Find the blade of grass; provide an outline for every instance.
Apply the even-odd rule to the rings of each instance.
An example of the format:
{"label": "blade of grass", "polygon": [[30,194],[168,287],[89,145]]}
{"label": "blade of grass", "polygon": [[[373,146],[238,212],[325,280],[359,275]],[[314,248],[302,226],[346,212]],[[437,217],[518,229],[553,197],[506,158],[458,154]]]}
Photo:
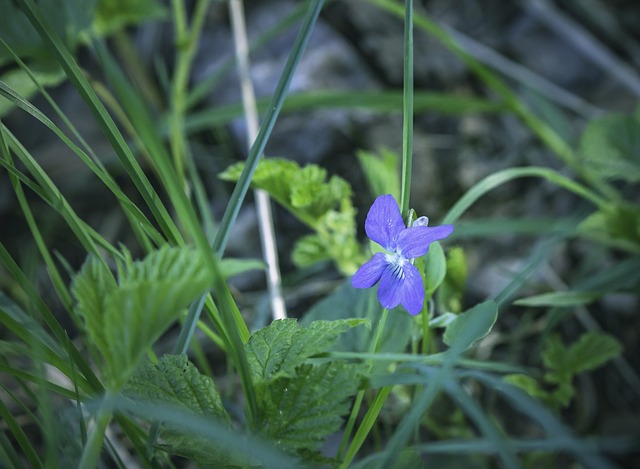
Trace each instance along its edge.
{"label": "blade of grass", "polygon": [[402,151],[401,190],[400,209],[403,219],[407,218],[409,210],[412,167],[413,147],[413,99],[414,89],[413,82],[414,78],[413,61],[413,0],[405,0],[404,17],[404,39],[403,62],[404,66],[403,85],[403,142]]}
{"label": "blade of grass", "polygon": [[100,101],[82,71],[57,34],[51,27],[33,0],[18,0],[17,4],[25,14],[44,42],[50,49],[54,56],[89,108],[103,132],[108,139],[130,177],[151,211],[165,236],[172,241],[177,242],[182,240],[180,233],[160,199],[129,148],[113,120]]}
{"label": "blade of grass", "polygon": [[[360,109],[381,112],[402,112],[403,106],[403,93],[398,91],[376,90],[367,91],[353,90],[344,91],[336,90],[318,90],[320,91],[297,92],[288,96],[282,106],[282,112],[293,112],[308,111],[320,109]],[[452,94],[414,91],[413,103],[415,112],[435,112],[454,115],[475,112],[489,113],[504,112],[508,108],[503,104],[480,98]],[[232,104],[197,111],[189,115],[185,121],[185,128],[188,133],[194,133],[206,130],[212,126],[224,124],[242,115],[243,109],[241,104]],[[264,113],[269,109],[270,99],[263,98],[256,101],[258,111]]]}
{"label": "blade of grass", "polygon": [[443,221],[443,224],[455,223],[464,212],[483,195],[497,187],[509,181],[525,177],[539,177],[566,189],[578,195],[591,202],[599,208],[606,208],[610,203],[586,187],[560,174],[554,170],[548,168],[536,167],[522,167],[520,168],[511,168],[497,172],[486,177],[477,183],[464,194],[453,206],[448,212]]}
{"label": "blade of grass", "polygon": [[[609,198],[616,200],[620,198],[618,192],[608,184],[595,178],[587,171],[580,164],[571,146],[550,126],[530,111],[499,77],[461,48],[451,36],[440,26],[422,14],[416,13],[414,17],[415,25],[437,39],[468,66],[471,71],[502,98],[507,106],[537,135],[539,139],[551,149],[561,161]],[[399,17],[403,17],[403,10],[402,5],[392,0],[368,0],[373,4]]]}
{"label": "blade of grass", "polygon": [[43,463],[40,459],[36,450],[31,443],[29,438],[3,401],[4,400],[0,399],[0,416],[22,450],[31,467],[38,468],[44,467]]}

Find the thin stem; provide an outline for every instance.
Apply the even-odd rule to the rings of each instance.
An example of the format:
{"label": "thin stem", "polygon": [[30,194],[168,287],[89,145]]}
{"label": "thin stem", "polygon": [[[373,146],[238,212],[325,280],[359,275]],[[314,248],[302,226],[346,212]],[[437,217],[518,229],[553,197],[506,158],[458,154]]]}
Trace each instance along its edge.
{"label": "thin stem", "polygon": [[409,207],[412,167],[413,141],[413,96],[414,92],[413,71],[413,0],[405,0],[404,43],[404,72],[403,95],[403,141],[402,164],[401,194],[400,207],[403,218],[407,217]]}
{"label": "thin stem", "polygon": [[[364,398],[365,391],[362,390],[357,393],[351,413],[344,430],[342,440],[338,452],[338,457],[344,453],[346,447],[352,432]],[[381,318],[378,323],[376,334],[370,344],[370,348],[369,352],[374,354],[378,352],[382,342],[382,338],[389,311],[388,309],[383,309]],[[359,428],[354,439],[349,447],[347,454],[350,454],[356,445],[358,449],[364,440],[365,434],[360,442],[356,444],[356,437],[361,434],[361,428]],[[372,361],[369,361],[369,365],[372,366]],[[367,432],[370,430],[370,426]]]}
{"label": "thin stem", "polygon": [[[240,80],[245,121],[247,125],[247,145],[249,149],[258,135],[259,125],[255,94],[250,75],[249,50],[242,0],[230,0],[229,8],[236,51],[237,68]],[[257,188],[254,192],[256,204],[261,242],[264,259],[267,265],[267,283],[271,305],[273,319],[283,319],[287,317],[281,286],[281,280],[276,242],[270,200],[267,192]]]}
{"label": "thin stem", "polygon": [[[106,430],[112,416],[111,410],[101,408],[98,412],[95,422],[95,425],[88,437],[87,444],[84,448],[78,467],[81,469],[92,469],[96,467],[103,446]],[[105,401],[108,399],[105,395]]]}
{"label": "thin stem", "polygon": [[175,39],[176,43],[177,56],[176,60],[177,64],[172,84],[171,97],[171,117],[170,122],[171,150],[176,171],[180,181],[184,181],[184,163],[186,143],[184,129],[184,114],[187,106],[186,101],[188,81],[192,63],[196,50],[200,33],[202,29],[209,0],[198,0],[194,13],[191,28],[187,26],[186,14],[183,0],[173,0],[172,2],[176,35]]}

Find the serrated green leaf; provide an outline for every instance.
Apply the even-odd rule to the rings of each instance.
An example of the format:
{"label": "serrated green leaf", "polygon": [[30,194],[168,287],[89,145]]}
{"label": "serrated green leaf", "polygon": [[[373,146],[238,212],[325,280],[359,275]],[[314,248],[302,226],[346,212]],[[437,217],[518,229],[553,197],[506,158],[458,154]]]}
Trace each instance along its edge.
{"label": "serrated green leaf", "polygon": [[610,335],[595,331],[591,331],[582,335],[578,340],[568,347],[563,344],[559,336],[555,335],[548,338],[545,342],[543,349],[543,361],[549,372],[545,375],[545,379],[551,382],[560,384],[570,382],[574,375],[597,368],[609,360],[619,355],[623,349],[620,342]]}
{"label": "serrated green leaf", "polygon": [[265,382],[280,376],[291,376],[296,367],[312,356],[328,351],[342,333],[353,327],[366,321],[355,319],[348,319],[333,321],[316,321],[310,324],[308,328],[301,327],[295,319],[276,320],[266,327],[254,333],[245,346],[247,357],[254,379],[258,382]]}
{"label": "serrated green leaf", "polygon": [[213,278],[199,252],[191,248],[165,247],[152,253],[140,261],[119,265],[118,284],[108,270],[99,260],[90,258],[73,282],[72,291],[77,301],[80,314],[84,317],[87,330],[106,360],[110,385],[116,390],[124,383],[142,356],[179,315],[186,306],[211,285]]}
{"label": "serrated green leaf", "polygon": [[640,251],[640,206],[624,203],[619,203],[601,209],[595,212],[583,220],[578,229],[578,233],[584,236],[604,244],[635,252]]}
{"label": "serrated green leaf", "polygon": [[229,417],[221,402],[220,396],[213,381],[210,377],[201,374],[185,355],[167,355],[161,357],[157,364],[146,361],[138,366],[123,390],[124,394],[133,398],[173,406],[200,415],[214,418],[221,421],[230,421]]}
{"label": "serrated green leaf", "polygon": [[293,377],[280,377],[264,388],[262,406],[261,432],[275,441],[277,445],[288,451],[305,450],[319,450],[326,437],[339,429],[342,422],[342,416],[348,412],[349,406],[348,399],[352,397],[357,390],[359,382],[358,374],[365,369],[360,365],[336,362],[319,365],[302,365],[297,368]]}
{"label": "serrated green leaf", "polygon": [[146,351],[179,316],[182,310],[199,295],[206,291],[213,281],[212,273],[207,269],[201,254],[195,249],[187,248],[165,247],[148,255],[141,261],[135,262],[119,273],[119,288],[107,296],[105,303],[105,317],[104,322],[105,334],[109,347],[107,360],[113,372],[113,378],[119,380],[128,375]]}
{"label": "serrated green leaf", "polygon": [[155,0],[98,0],[95,18],[94,17],[93,28],[96,33],[104,35],[109,34],[129,26],[153,19],[160,19],[166,16],[166,10]]}
{"label": "serrated green leaf", "polygon": [[497,318],[498,312],[497,304],[493,301],[486,301],[461,314],[450,324],[446,327],[443,338],[445,343],[451,348],[459,351],[463,351],[469,348],[476,342],[486,336],[491,330]]}
{"label": "serrated green leaf", "polygon": [[361,167],[366,177],[370,189],[371,195],[376,196],[383,194],[392,194],[396,200],[400,200],[400,172],[399,157],[389,149],[383,148],[376,154],[362,150],[357,152],[357,157]]}
{"label": "serrated green leaf", "polygon": [[[316,261],[331,258],[345,275],[352,275],[365,260],[359,243],[356,238],[355,211],[351,203],[351,189],[348,183],[337,175],[328,179],[326,170],[316,165],[301,167],[295,162],[277,158],[269,158],[260,161],[251,181],[252,187],[265,190],[279,203],[316,232],[297,243],[293,251],[294,262],[299,266],[307,266]],[[237,181],[243,168],[243,162],[228,167],[220,176],[223,180]]]}
{"label": "serrated green leaf", "polygon": [[632,115],[610,114],[594,121],[589,124],[582,136],[580,144],[582,164],[591,172],[599,177],[611,179],[620,179],[630,182],[640,182],[640,114],[636,113]]}
{"label": "serrated green leaf", "polygon": [[[230,419],[222,404],[221,399],[212,379],[199,373],[195,366],[188,360],[186,355],[164,355],[156,365],[147,361],[138,367],[122,392],[133,399],[163,405],[169,405],[189,413],[213,419],[229,425]],[[168,452],[188,458],[196,463],[218,467],[240,467],[248,462],[240,461],[237,456],[231,457],[225,447],[213,445],[210,441],[194,437],[179,429],[163,425],[159,436],[163,443],[161,447]]]}
{"label": "serrated green leaf", "polygon": [[583,305],[590,303],[601,296],[601,294],[597,292],[562,291],[560,292],[551,292],[532,296],[515,301],[514,304],[521,306],[538,307],[566,307]]}
{"label": "serrated green leaf", "polygon": [[103,355],[107,357],[109,348],[104,329],[104,316],[106,309],[106,300],[117,288],[116,280],[105,264],[94,256],[90,256],[78,274],[74,277],[71,287],[71,292],[77,302],[78,313],[82,316],[86,330],[92,341]]}
{"label": "serrated green leaf", "polygon": [[[301,320],[301,324],[307,325],[319,319],[334,320],[356,317],[365,319],[372,324],[376,324],[380,320],[381,308],[374,289],[357,289],[352,286],[349,278],[333,292],[310,308]],[[413,318],[406,314],[398,314],[392,311],[388,316],[386,325],[384,329],[379,350],[382,353],[399,353],[404,351],[410,340],[413,323]],[[337,342],[332,350],[355,352],[369,352],[372,335],[370,330],[363,328],[354,328],[340,335]]]}

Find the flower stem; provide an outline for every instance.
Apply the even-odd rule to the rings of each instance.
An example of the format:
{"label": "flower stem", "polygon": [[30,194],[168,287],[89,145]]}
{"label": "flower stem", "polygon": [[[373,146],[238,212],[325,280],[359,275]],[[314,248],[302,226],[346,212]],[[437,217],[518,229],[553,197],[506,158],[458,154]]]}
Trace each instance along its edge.
{"label": "flower stem", "polygon": [[404,220],[408,214],[410,193],[412,164],[413,140],[413,94],[414,90],[413,73],[413,0],[405,0],[404,43],[404,72],[403,95],[403,142],[402,165],[401,192],[400,209]]}

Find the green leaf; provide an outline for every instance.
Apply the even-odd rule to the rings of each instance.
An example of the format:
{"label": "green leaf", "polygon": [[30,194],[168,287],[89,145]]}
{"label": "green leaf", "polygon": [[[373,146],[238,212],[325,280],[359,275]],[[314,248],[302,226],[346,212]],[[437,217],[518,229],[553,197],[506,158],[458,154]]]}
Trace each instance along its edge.
{"label": "green leaf", "polygon": [[367,323],[361,319],[347,319],[332,321],[315,321],[306,328],[301,327],[295,319],[276,320],[266,327],[254,333],[245,346],[247,357],[254,379],[258,382],[267,382],[280,376],[292,376],[296,367],[300,365],[310,357],[327,351],[332,348],[339,335],[360,324]]}
{"label": "green leaf", "polygon": [[225,258],[224,258],[220,262],[220,268],[222,275],[226,278],[231,277],[252,270],[265,270],[265,264],[262,260],[254,259]]}
{"label": "green leaf", "polygon": [[122,29],[148,20],[165,18],[167,11],[155,0],[98,0],[98,3],[93,24],[93,28],[96,33],[106,35]]}
{"label": "green leaf", "polygon": [[551,292],[532,296],[515,301],[514,304],[521,306],[536,307],[565,307],[578,306],[588,304],[603,295],[597,292],[560,291],[562,292]]}
{"label": "green leaf", "polygon": [[609,114],[590,123],[583,134],[581,140],[581,163],[586,166],[588,170],[598,177],[609,179],[620,179],[629,182],[640,182],[640,111],[632,115],[616,114]]}
{"label": "green leaf", "polygon": [[437,299],[441,310],[456,312],[460,312],[462,308],[462,303],[468,272],[466,256],[463,249],[459,247],[448,248],[446,259],[446,273],[444,281],[440,287]]}
{"label": "green leaf", "polygon": [[[302,325],[307,325],[319,319],[333,320],[344,319],[354,317],[365,319],[371,324],[376,324],[380,319],[381,307],[376,295],[375,289],[357,289],[352,286],[349,278],[330,295],[320,301],[310,308],[300,321]],[[379,351],[381,353],[403,353],[410,340],[414,319],[407,314],[392,310],[388,316]],[[370,352],[371,330],[364,328],[354,328],[341,334],[333,349],[337,351],[360,352]]]}
{"label": "green leaf", "polygon": [[71,292],[77,302],[78,313],[82,316],[87,332],[98,349],[105,357],[109,354],[109,347],[104,328],[104,316],[106,309],[106,300],[117,288],[117,283],[111,272],[103,261],[91,255],[83,266],[80,272],[74,277],[71,288]]}
{"label": "green leaf", "polygon": [[[178,410],[183,410],[191,414],[199,415],[229,425],[231,419],[222,404],[221,399],[212,379],[199,373],[195,366],[188,360],[186,355],[164,355],[156,365],[147,361],[138,367],[123,390],[123,394],[131,398],[154,404],[171,406]],[[210,441],[188,434],[182,430],[165,424],[161,426],[160,439],[164,443],[160,446],[169,453],[186,457],[199,464],[221,467],[232,467],[241,466],[243,462],[238,460],[237,456],[232,458],[225,447],[217,446]]]}
{"label": "green leaf", "polygon": [[487,301],[475,306],[466,312],[459,315],[452,323],[447,326],[443,338],[446,345],[458,351],[463,351],[469,349],[473,344],[487,335],[491,330],[497,318],[498,312],[497,304],[493,301]]}
{"label": "green leaf", "polygon": [[503,377],[504,381],[521,389],[534,398],[544,399],[548,399],[549,395],[540,385],[538,381],[530,376],[522,374],[510,374]]}
{"label": "green leaf", "polygon": [[[293,251],[294,262],[299,266],[307,266],[320,260],[333,259],[340,271],[347,275],[352,275],[365,260],[361,248],[356,238],[355,211],[351,203],[351,189],[348,183],[337,175],[328,179],[326,170],[316,165],[301,167],[295,162],[278,158],[268,158],[260,161],[251,182],[252,187],[265,190],[279,203],[317,233],[304,238],[297,243]],[[236,181],[240,176],[245,163],[239,163],[229,167],[219,176],[224,180]]]}
{"label": "green leaf", "polygon": [[374,197],[384,194],[392,194],[396,200],[400,200],[400,170],[399,157],[389,149],[383,148],[376,154],[362,150],[357,151],[357,157],[361,167],[366,177],[371,193]]}
{"label": "green leaf", "polygon": [[425,274],[426,296],[430,297],[441,284],[444,280],[446,275],[447,267],[446,259],[443,248],[439,242],[434,242],[429,246],[429,250],[425,257]]}
{"label": "green leaf", "polygon": [[141,261],[120,265],[117,288],[109,270],[97,260],[90,258],[74,281],[72,292],[78,303],[79,312],[85,319],[87,331],[106,359],[110,383],[116,390],[124,383],[142,356],[179,315],[184,308],[211,285],[213,278],[198,250],[190,248],[165,247],[151,253]]}
{"label": "green leaf", "polygon": [[580,225],[578,229],[579,233],[602,243],[629,250],[636,252],[640,251],[640,206],[627,203],[619,203],[614,205],[613,204],[599,210],[585,219]]}
{"label": "green leaf", "polygon": [[621,353],[622,349],[620,342],[610,335],[595,331],[591,331],[584,334],[568,348],[563,344],[559,336],[555,335],[548,338],[544,344],[543,353],[543,362],[549,371],[545,377],[547,381],[560,384],[571,381],[574,375],[597,368]]}
{"label": "green leaf", "polygon": [[[37,60],[40,65],[53,66],[50,52],[29,21],[18,7],[14,6],[14,2],[4,1],[2,7],[2,13],[0,17],[0,31],[2,31],[2,38],[13,51],[22,59],[28,58]],[[48,0],[38,4],[49,23],[64,41],[69,50],[74,50],[79,40],[80,34],[89,28],[95,9],[96,0]],[[14,60],[6,48],[0,46],[0,65]]]}
{"label": "green leaf", "polygon": [[349,411],[349,399],[356,393],[359,384],[358,373],[364,370],[363,366],[340,362],[333,362],[320,365],[303,364],[298,367],[293,377],[280,377],[264,388],[262,407],[263,415],[261,423],[262,433],[271,438],[282,448],[291,451],[299,450],[316,451],[320,449],[326,437],[340,429],[342,421],[341,417]]}
{"label": "green leaf", "polygon": [[[31,79],[28,73],[22,69],[12,69],[2,75],[1,80],[17,94],[27,100],[38,92],[38,86]],[[44,87],[59,85],[65,78],[63,70],[57,67],[48,67],[50,68],[34,69],[31,70],[40,85]],[[0,118],[14,108],[14,104],[10,101],[5,99],[0,99]]]}

